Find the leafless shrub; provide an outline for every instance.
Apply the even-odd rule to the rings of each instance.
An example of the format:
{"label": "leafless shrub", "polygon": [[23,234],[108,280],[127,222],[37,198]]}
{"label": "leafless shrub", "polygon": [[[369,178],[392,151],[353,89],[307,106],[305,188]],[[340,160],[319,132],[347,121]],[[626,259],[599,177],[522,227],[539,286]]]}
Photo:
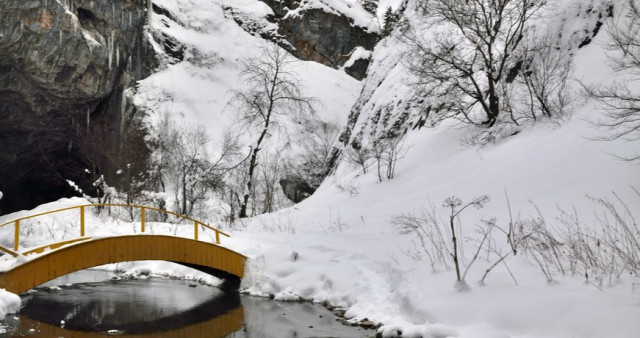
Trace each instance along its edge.
{"label": "leafless shrub", "polygon": [[361,169],[363,174],[366,174],[368,169],[372,164],[372,156],[371,152],[368,148],[364,147],[355,148],[349,147],[345,152],[345,156],[344,158],[347,163],[355,164]]}
{"label": "leafless shrub", "polygon": [[296,234],[296,229],[295,224],[297,223],[297,219],[292,219],[291,214],[287,213],[280,213],[276,215],[277,219],[272,217],[267,219],[261,219],[260,222],[262,226],[264,231],[269,232],[284,232],[292,234]]}
{"label": "leafless shrub", "polygon": [[[596,226],[584,226],[578,217],[578,213],[574,208],[569,211],[560,209],[559,223],[567,230],[563,233],[564,239],[567,243],[570,269],[573,274],[583,273],[586,281],[602,286],[606,280],[610,285],[625,272],[637,275],[640,271],[640,229],[634,215],[626,202],[617,193],[612,193],[613,198],[601,197],[588,197],[596,206]],[[640,194],[636,189],[633,189],[639,198]]]}
{"label": "leafless shrub", "polygon": [[[482,208],[489,200],[489,196],[480,196],[465,204],[457,197],[453,196],[444,200],[442,207],[449,209],[447,222],[437,218],[434,206],[429,209],[423,209],[422,214],[418,216],[411,214],[403,214],[393,218],[391,224],[401,233],[411,233],[417,236],[421,250],[409,251],[405,252],[410,256],[417,257],[416,253],[422,252],[428,257],[433,272],[437,263],[441,263],[446,266],[449,259],[453,262],[456,273],[456,288],[461,291],[468,288],[464,279],[468,270],[477,259],[480,252],[492,232],[495,221],[485,222],[486,227],[482,229],[483,237],[476,248],[477,249],[472,259],[467,265],[464,275],[460,272],[461,260],[461,248],[460,231],[456,232],[455,224],[462,212],[469,207]],[[414,241],[414,249],[419,248]]]}
{"label": "leafless shrub", "polygon": [[428,259],[433,272],[436,272],[436,264],[442,264],[448,268],[448,258],[451,252],[448,243],[445,239],[448,235],[446,228],[442,226],[442,223],[436,216],[435,206],[431,205],[429,209],[423,208],[418,215],[406,213],[393,217],[391,221],[391,225],[402,234],[413,234],[417,237],[419,244],[413,243],[415,253],[411,253],[410,250],[404,252],[410,257],[420,257],[419,253],[422,252]]}
{"label": "leafless shrub", "polygon": [[399,160],[401,160],[407,153],[408,149],[404,141],[406,134],[400,136],[380,138],[375,141],[371,149],[371,155],[376,163],[377,174],[379,182],[382,182],[383,178],[385,178],[389,180],[394,178],[396,166]]}
{"label": "leafless shrub", "polygon": [[342,220],[340,214],[338,213],[334,219],[333,213],[331,207],[329,210],[329,224],[327,228],[326,229],[324,225],[320,225],[325,233],[336,233],[334,232],[340,233],[344,232],[348,227],[348,224]]}
{"label": "leafless shrub", "polygon": [[359,194],[359,190],[357,186],[356,186],[351,182],[344,183],[340,182],[336,182],[336,188],[340,191],[348,193],[351,197],[352,197]]}

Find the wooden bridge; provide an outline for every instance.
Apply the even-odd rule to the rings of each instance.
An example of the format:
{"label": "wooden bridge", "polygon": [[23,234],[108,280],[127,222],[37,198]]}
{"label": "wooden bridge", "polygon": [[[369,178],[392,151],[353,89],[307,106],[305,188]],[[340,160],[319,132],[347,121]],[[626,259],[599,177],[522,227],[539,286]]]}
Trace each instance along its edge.
{"label": "wooden bridge", "polygon": [[[224,232],[192,218],[165,210],[146,206],[119,204],[88,204],[49,211],[16,219],[0,225],[0,228],[13,225],[14,229],[13,250],[0,245],[0,250],[15,257],[18,264],[7,271],[0,273],[0,287],[17,294],[31,289],[48,281],[72,272],[111,263],[144,260],[163,260],[173,262],[205,272],[224,280],[222,288],[237,289],[244,272],[245,256],[220,246],[220,235],[230,237]],[[20,229],[25,220],[74,209],[78,209],[79,225],[79,237],[38,247],[20,252]],[[140,209],[140,234],[132,235],[116,235],[109,237],[94,238],[86,236],[85,209],[98,207],[102,208],[111,207]],[[172,236],[146,234],[146,214],[149,210],[175,216],[193,223],[193,239]],[[215,231],[215,244],[198,240],[200,230]],[[27,259],[21,259],[23,255]]]}

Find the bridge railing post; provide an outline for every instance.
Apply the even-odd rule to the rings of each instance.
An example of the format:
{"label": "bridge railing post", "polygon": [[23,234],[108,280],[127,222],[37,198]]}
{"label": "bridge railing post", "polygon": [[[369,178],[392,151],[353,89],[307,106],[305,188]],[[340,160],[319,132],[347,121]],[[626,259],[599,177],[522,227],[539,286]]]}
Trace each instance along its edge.
{"label": "bridge railing post", "polygon": [[220,235],[219,231],[215,231],[216,240],[216,244],[218,244],[219,246],[220,242]]}
{"label": "bridge railing post", "polygon": [[198,223],[196,220],[194,223],[194,238],[197,242],[198,238]]}
{"label": "bridge railing post", "polygon": [[15,225],[14,242],[14,251],[18,252],[19,244],[20,226],[20,221],[19,219],[15,221]]}
{"label": "bridge railing post", "polygon": [[141,209],[141,232],[144,233],[145,231],[145,209],[143,206]]}
{"label": "bridge railing post", "polygon": [[86,207],[82,206],[80,208],[80,236],[83,237],[85,236],[85,208]]}

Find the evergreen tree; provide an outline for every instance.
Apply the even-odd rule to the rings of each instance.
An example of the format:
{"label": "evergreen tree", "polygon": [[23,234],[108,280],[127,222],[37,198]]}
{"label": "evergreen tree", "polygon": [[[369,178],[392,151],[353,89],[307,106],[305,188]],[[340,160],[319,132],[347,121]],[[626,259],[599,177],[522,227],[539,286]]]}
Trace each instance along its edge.
{"label": "evergreen tree", "polygon": [[392,32],[394,27],[398,20],[399,19],[397,14],[393,11],[393,9],[389,6],[386,11],[384,17],[384,26],[382,32],[382,36],[384,37],[388,36]]}

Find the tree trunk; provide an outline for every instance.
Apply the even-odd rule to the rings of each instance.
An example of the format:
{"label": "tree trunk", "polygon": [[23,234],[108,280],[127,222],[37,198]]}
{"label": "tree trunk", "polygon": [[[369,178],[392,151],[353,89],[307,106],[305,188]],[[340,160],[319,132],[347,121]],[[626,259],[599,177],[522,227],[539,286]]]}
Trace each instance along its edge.
{"label": "tree trunk", "polygon": [[492,127],[497,121],[500,111],[499,97],[496,92],[495,84],[492,80],[490,75],[489,80],[489,86],[488,90],[489,94],[489,111],[487,111],[487,120],[485,123],[488,127]]}
{"label": "tree trunk", "polygon": [[[267,118],[267,125],[263,130],[256,144],[256,147],[253,149],[249,167],[248,179],[246,189],[240,209],[238,217],[241,218],[247,218],[247,207],[250,194],[251,193],[254,171],[257,165],[257,155],[260,148],[261,143],[266,135],[268,130],[268,125],[269,121]],[[270,117],[270,114],[266,116]]]}
{"label": "tree trunk", "polygon": [[184,215],[186,214],[187,193],[186,189],[186,172],[183,173],[182,182],[182,205],[180,213]]}

